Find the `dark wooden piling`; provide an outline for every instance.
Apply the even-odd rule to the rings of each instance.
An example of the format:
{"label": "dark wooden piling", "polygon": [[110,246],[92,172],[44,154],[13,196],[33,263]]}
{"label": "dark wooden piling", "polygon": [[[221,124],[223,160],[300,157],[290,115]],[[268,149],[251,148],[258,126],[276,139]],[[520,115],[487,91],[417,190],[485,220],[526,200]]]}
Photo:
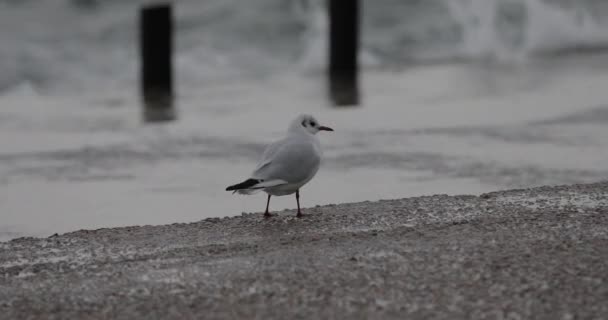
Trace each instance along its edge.
{"label": "dark wooden piling", "polygon": [[140,12],[141,72],[141,88],[144,107],[143,117],[145,122],[157,122],[174,120],[176,116],[174,106],[172,57],[173,45],[173,27],[171,6],[167,4],[157,4],[143,7]]}
{"label": "dark wooden piling", "polygon": [[328,69],[330,98],[336,106],[344,106],[357,105],[359,101],[358,78],[358,66],[359,32],[359,0],[328,0],[329,30],[329,65]]}

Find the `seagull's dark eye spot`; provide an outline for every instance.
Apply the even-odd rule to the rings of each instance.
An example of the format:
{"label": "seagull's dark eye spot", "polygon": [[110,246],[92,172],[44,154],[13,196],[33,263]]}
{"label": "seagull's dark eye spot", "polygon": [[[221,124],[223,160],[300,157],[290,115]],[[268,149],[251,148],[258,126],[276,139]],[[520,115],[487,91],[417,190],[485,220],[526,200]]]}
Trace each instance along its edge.
{"label": "seagull's dark eye spot", "polygon": [[313,127],[317,126],[315,125],[317,124],[313,121],[309,123],[311,124],[310,125]]}

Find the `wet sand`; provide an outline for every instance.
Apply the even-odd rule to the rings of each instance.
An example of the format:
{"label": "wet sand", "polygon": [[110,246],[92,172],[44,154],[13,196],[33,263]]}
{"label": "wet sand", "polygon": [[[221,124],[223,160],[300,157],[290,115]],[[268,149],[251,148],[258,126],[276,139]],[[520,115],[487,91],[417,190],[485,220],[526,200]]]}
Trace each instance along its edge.
{"label": "wet sand", "polygon": [[76,232],[44,238],[22,238],[0,244],[0,319],[110,319],[208,319],[227,318],[260,319],[322,319],[326,318],[377,319],[587,319],[604,317],[608,311],[608,183],[602,183],[503,191],[474,196],[448,196],[440,195],[373,202],[353,203],[307,208],[305,218],[297,219],[293,210],[283,211],[271,219],[264,219],[260,213],[220,219],[210,218],[196,223],[116,228]]}

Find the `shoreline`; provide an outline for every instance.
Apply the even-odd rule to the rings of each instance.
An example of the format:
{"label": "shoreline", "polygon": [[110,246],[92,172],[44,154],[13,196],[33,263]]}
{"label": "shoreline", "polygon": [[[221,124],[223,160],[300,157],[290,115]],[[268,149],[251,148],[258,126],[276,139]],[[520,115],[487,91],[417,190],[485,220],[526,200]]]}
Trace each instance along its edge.
{"label": "shoreline", "polygon": [[351,203],[303,208],[304,218],[296,219],[294,210],[283,210],[271,219],[263,219],[261,213],[158,226],[139,226],[77,231],[45,238],[20,238],[0,243],[0,318],[152,318],[175,319],[204,317],[209,318],[400,318],[425,319],[432,318],[477,319],[489,317],[551,319],[600,317],[607,314],[608,275],[608,181],[599,183],[498,191],[475,196],[456,196],[438,195],[372,202]]}

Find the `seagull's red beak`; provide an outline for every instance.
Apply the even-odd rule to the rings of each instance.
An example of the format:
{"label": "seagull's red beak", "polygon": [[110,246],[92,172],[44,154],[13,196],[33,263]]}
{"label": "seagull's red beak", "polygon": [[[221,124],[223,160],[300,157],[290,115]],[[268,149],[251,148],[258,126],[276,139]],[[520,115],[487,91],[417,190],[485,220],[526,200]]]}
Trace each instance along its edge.
{"label": "seagull's red beak", "polygon": [[334,131],[333,129],[325,126],[320,126],[318,129],[321,131]]}

